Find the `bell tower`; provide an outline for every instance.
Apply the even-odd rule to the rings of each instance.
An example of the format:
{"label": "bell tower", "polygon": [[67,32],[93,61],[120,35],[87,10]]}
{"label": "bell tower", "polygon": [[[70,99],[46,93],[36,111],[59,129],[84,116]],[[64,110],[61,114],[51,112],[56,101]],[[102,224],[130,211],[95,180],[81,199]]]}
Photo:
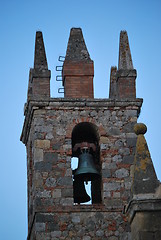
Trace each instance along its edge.
{"label": "bell tower", "polygon": [[[136,98],[135,82],[136,78],[136,71],[133,66],[127,33],[121,30],[120,36],[119,57],[119,66],[111,68],[110,87],[109,99],[94,99],[93,86],[94,66],[89,54],[80,28],[71,28],[62,74],[65,93],[63,98],[50,98],[50,71],[48,67],[42,33],[36,32],[34,68],[30,70],[27,102],[25,106],[25,119],[21,137],[21,141],[26,145],[27,153],[28,199],[28,240],[79,239],[89,240],[94,239],[124,240],[131,239],[131,229],[126,216],[123,212],[125,206],[129,202],[131,193],[132,177],[137,136],[133,129],[139,115],[143,99]],[[91,204],[85,204],[90,200],[83,184],[91,180]],[[72,172],[71,163],[72,156],[78,158],[78,167]]]}

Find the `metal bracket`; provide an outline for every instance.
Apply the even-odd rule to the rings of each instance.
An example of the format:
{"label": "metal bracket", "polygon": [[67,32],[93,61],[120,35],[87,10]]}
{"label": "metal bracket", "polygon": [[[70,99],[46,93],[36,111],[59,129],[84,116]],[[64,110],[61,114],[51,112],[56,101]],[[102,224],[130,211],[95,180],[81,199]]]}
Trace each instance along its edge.
{"label": "metal bracket", "polygon": [[56,71],[62,71],[63,67],[64,66],[56,66]]}
{"label": "metal bracket", "polygon": [[56,77],[56,81],[63,81],[62,76],[61,75],[57,75]]}
{"label": "metal bracket", "polygon": [[59,56],[58,61],[63,62],[65,61],[65,57],[63,56]]}
{"label": "metal bracket", "polygon": [[58,88],[58,93],[64,93],[64,88]]}

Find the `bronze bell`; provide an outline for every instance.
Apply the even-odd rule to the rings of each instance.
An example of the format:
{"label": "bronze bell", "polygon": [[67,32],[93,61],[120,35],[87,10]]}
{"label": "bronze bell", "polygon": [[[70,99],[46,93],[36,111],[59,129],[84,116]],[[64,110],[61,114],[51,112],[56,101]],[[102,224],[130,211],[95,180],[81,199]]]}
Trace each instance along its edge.
{"label": "bronze bell", "polygon": [[99,178],[100,177],[100,173],[97,170],[95,166],[93,156],[88,151],[88,149],[84,149],[79,156],[78,168],[76,170],[74,174],[74,178],[77,179],[84,181],[91,181]]}
{"label": "bronze bell", "polygon": [[79,203],[77,204],[84,203],[90,201],[90,197],[87,193],[85,189],[84,182],[80,180],[74,180],[73,183],[73,191],[74,203]]}

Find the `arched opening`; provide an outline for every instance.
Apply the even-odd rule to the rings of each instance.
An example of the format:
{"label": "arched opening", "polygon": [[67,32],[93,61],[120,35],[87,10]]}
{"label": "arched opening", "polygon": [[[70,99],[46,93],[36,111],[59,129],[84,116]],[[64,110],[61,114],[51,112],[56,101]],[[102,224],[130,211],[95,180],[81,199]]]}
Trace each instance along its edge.
{"label": "arched opening", "polygon": [[93,123],[84,122],[76,125],[72,132],[72,164],[74,164],[74,159],[77,159],[79,165],[74,169],[73,167],[73,185],[74,199],[74,203],[101,203],[101,176],[100,155],[99,140],[99,136],[97,128]]}

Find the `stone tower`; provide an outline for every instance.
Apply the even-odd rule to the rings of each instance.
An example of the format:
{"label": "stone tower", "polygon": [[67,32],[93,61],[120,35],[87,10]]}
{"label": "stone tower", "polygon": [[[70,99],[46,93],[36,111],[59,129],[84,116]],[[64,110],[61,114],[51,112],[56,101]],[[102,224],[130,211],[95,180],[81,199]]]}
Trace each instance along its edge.
{"label": "stone tower", "polygon": [[[30,70],[27,102],[25,105],[25,119],[21,137],[21,141],[26,145],[27,155],[28,197],[28,240],[81,239],[87,240],[94,239],[124,240],[131,239],[131,230],[130,225],[132,221],[128,222],[129,216],[130,215],[128,205],[134,193],[130,188],[139,190],[134,183],[136,166],[134,168],[134,160],[137,137],[133,129],[139,115],[142,103],[142,99],[136,98],[135,82],[136,78],[136,71],[133,66],[127,33],[122,30],[120,34],[119,61],[118,67],[112,67],[111,70],[109,98],[103,99],[94,99],[93,86],[94,66],[89,54],[80,28],[72,28],[70,34],[64,63],[62,71],[64,91],[64,98],[50,98],[50,71],[48,67],[44,46],[42,32],[36,32],[34,68]],[[83,189],[79,184],[75,185],[74,176],[75,172],[71,168],[71,160],[78,159],[85,149],[89,151],[95,168],[98,173],[99,177],[91,179],[91,204],[81,204],[75,194],[81,196]],[[158,187],[158,181],[154,173],[154,179],[153,189]]]}

